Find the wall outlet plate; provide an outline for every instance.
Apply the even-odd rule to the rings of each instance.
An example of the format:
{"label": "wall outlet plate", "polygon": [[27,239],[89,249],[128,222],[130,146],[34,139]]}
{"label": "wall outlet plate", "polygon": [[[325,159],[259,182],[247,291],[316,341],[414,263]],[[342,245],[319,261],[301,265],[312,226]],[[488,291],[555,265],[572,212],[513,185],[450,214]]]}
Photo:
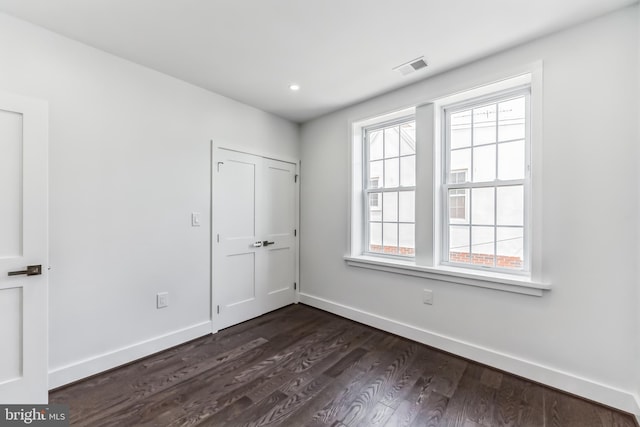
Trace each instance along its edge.
{"label": "wall outlet plate", "polygon": [[431,290],[424,289],[423,292],[423,303],[428,305],[432,305],[433,303],[433,291]]}

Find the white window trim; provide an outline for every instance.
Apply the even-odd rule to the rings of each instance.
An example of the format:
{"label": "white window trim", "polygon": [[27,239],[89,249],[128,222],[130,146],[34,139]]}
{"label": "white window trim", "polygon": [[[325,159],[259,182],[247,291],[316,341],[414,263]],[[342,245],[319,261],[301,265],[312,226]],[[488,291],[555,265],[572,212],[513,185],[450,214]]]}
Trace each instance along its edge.
{"label": "white window trim", "polygon": [[[485,80],[496,82],[488,84],[476,83],[476,89],[462,91],[454,95],[428,101],[416,107],[407,108],[384,116],[349,122],[349,132],[353,141],[349,151],[352,176],[351,195],[349,206],[351,220],[349,224],[349,252],[344,258],[348,265],[447,282],[541,297],[544,292],[551,289],[551,284],[543,278],[542,261],[542,169],[542,61],[519,68],[509,75]],[[442,199],[439,194],[442,174],[440,161],[434,161],[442,158],[440,110],[442,106],[516,87],[525,84],[530,85],[531,140],[530,151],[532,169],[530,184],[530,217],[529,221],[530,269],[528,277],[491,271],[487,272],[441,265],[439,257],[441,249],[440,232],[442,221]],[[363,178],[363,155],[362,132],[364,128],[383,121],[387,121],[415,113],[416,121],[416,216],[423,220],[416,223],[416,256],[414,260],[401,260],[378,256],[363,255]]]}
{"label": "white window trim", "polygon": [[360,256],[344,256],[346,263],[351,266],[371,269],[404,275],[426,278],[440,281],[504,291],[534,296],[542,296],[544,291],[552,289],[549,284],[541,283],[522,276],[492,272],[485,272],[472,269],[447,266],[430,267],[418,265],[414,262],[362,255]]}

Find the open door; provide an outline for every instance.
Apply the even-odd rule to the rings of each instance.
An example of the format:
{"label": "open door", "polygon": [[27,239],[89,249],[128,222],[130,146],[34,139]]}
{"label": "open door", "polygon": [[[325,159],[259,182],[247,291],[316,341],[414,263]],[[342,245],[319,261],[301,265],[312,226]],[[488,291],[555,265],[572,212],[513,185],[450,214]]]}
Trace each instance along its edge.
{"label": "open door", "polygon": [[47,104],[41,101],[0,93],[0,348],[0,404],[46,404],[48,399],[48,290],[47,283],[48,248],[47,237],[48,127]]}

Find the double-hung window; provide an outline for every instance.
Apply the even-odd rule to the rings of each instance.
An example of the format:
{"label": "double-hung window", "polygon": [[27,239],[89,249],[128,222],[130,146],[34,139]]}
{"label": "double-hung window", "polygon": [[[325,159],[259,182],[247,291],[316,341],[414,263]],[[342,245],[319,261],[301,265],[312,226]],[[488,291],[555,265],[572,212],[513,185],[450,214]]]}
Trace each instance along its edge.
{"label": "double-hung window", "polygon": [[363,194],[365,198],[364,202],[365,253],[410,257],[415,255],[415,163],[416,153],[415,122],[413,118],[406,118],[364,129],[364,140],[365,170]]}
{"label": "double-hung window", "polygon": [[483,85],[475,85],[469,90],[433,99],[412,107],[352,123],[352,180],[350,253],[344,257],[349,265],[450,282],[539,296],[551,286],[542,282],[541,248],[543,243],[540,234],[541,219],[539,206],[541,182],[541,66],[534,63],[529,71]]}
{"label": "double-hung window", "polygon": [[466,267],[512,271],[528,271],[528,220],[529,196],[529,88],[499,94],[444,108],[444,161],[442,187],[443,206],[442,249],[441,259],[444,264]]}

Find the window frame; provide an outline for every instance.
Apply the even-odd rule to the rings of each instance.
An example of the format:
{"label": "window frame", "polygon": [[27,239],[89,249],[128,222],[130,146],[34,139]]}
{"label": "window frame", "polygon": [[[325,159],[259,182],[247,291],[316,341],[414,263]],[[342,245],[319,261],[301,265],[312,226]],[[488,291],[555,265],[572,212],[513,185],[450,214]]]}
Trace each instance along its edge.
{"label": "window frame", "polygon": [[[369,187],[371,182],[369,163],[370,163],[370,146],[368,137],[370,133],[377,131],[382,130],[384,135],[384,129],[395,127],[399,128],[404,124],[413,122],[415,127],[415,114],[407,114],[390,120],[382,121],[376,123],[362,128],[362,151],[363,157],[362,162],[363,166],[362,175],[362,215],[363,255],[388,258],[393,258],[401,260],[411,260],[415,259],[415,228],[416,220],[414,207],[414,222],[400,221],[399,211],[398,218],[394,223],[398,225],[397,242],[398,253],[394,254],[370,251],[370,215],[369,196],[372,194],[379,194],[378,199],[382,204],[381,210],[384,210],[384,193],[397,193],[413,191],[415,198],[416,186],[417,183],[414,176],[414,186],[401,186],[401,163],[399,159],[399,172],[398,187],[384,188],[384,178],[382,181],[382,186],[375,189]],[[399,224],[414,224],[414,253],[411,255],[403,255],[399,253],[400,243]],[[384,216],[380,222],[382,229],[382,247],[384,252]],[[412,156],[416,159],[416,153],[402,156],[399,150],[397,159]],[[384,152],[385,148],[383,143],[383,155],[381,159],[384,167],[384,161],[387,159]],[[398,196],[398,210],[400,205]]]}
{"label": "window frame", "polygon": [[[476,270],[526,276],[530,276],[531,270],[531,169],[531,84],[526,84],[449,104],[440,105],[440,115],[442,122],[440,143],[442,152],[440,169],[442,174],[439,181],[439,189],[441,196],[441,223],[439,228],[441,247],[439,248],[441,265],[463,269]],[[457,112],[481,107],[514,99],[521,96],[525,97],[524,177],[520,179],[500,180],[497,173],[500,164],[496,161],[496,175],[493,181],[454,183],[448,182],[451,148],[451,134],[450,117]],[[521,269],[514,269],[452,261],[448,258],[450,253],[449,242],[449,229],[451,224],[449,220],[449,190],[456,189],[468,189],[469,194],[468,209],[470,214],[472,207],[472,191],[476,188],[494,188],[494,214],[498,215],[495,206],[497,202],[496,192],[499,187],[523,186],[523,252],[523,264]],[[497,218],[494,218],[493,228],[494,232],[494,264],[497,264]],[[495,147],[497,156],[499,144],[521,140],[499,141],[496,135]],[[496,112],[496,133],[498,132],[499,112]],[[469,222],[470,234],[473,223]],[[472,241],[470,236],[469,243],[471,248]],[[473,141],[470,147],[474,148]],[[473,252],[469,251],[470,258]]]}

